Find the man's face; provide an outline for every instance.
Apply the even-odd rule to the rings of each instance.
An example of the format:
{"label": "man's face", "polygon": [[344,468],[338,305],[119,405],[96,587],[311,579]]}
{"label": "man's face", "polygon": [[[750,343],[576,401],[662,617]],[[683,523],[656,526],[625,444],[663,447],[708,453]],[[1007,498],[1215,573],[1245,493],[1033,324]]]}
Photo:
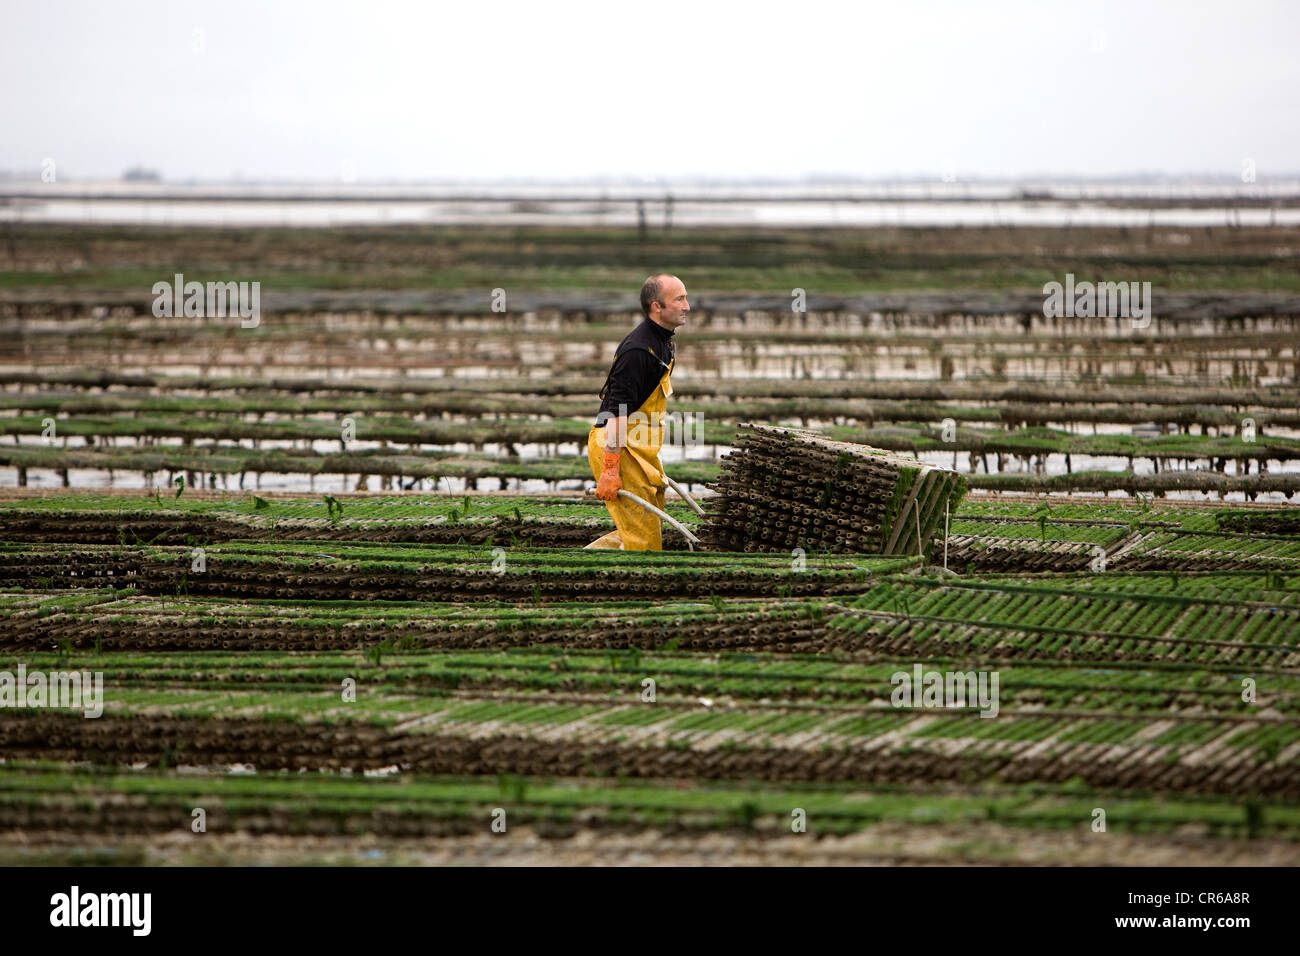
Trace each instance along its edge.
{"label": "man's face", "polygon": [[686,289],[681,281],[673,276],[663,280],[658,304],[651,306],[651,314],[662,325],[671,330],[675,330],[685,324],[687,314],[690,310]]}

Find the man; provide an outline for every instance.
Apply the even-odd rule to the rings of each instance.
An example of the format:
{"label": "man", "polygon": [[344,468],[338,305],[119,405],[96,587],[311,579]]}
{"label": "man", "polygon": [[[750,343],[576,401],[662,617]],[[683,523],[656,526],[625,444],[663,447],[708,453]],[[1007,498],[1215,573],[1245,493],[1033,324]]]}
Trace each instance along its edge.
{"label": "man", "polygon": [[600,393],[601,405],[589,435],[588,452],[599,498],[605,501],[617,529],[586,546],[594,549],[662,550],[660,519],[618,493],[623,488],[663,510],[667,483],[659,458],[667,396],[672,394],[670,375],[675,359],[674,332],[684,324],[690,308],[684,284],[675,276],[660,274],[647,277],[639,294],[644,319],[618,346],[612,368]]}

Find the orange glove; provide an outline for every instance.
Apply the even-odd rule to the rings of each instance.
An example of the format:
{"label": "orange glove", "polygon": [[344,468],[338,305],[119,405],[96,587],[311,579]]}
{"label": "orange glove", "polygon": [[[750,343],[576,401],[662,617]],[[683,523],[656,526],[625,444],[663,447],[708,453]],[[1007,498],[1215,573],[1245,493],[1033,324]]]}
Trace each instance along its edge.
{"label": "orange glove", "polygon": [[596,496],[602,500],[611,502],[615,500],[622,485],[619,469],[619,464],[621,452],[612,452],[605,451],[603,461],[603,470],[597,483]]}

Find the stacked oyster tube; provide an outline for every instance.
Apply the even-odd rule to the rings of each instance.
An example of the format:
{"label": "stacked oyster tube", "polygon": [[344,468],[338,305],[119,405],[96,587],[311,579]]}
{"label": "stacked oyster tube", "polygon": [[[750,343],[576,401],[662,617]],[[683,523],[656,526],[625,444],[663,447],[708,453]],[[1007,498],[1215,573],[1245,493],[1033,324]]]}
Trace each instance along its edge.
{"label": "stacked oyster tube", "polygon": [[965,479],[955,472],[865,445],[829,440],[810,430],[741,423],[735,449],[721,459],[721,476],[707,487],[717,493],[708,503],[700,537],[709,549],[755,552],[822,551],[905,555],[928,554],[938,532],[942,535],[946,511],[954,510],[966,489]]}

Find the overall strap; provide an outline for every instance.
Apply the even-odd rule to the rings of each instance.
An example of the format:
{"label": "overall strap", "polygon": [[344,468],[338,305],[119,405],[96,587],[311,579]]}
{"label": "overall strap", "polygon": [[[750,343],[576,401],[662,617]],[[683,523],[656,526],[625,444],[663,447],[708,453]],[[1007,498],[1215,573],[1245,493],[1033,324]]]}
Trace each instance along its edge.
{"label": "overall strap", "polygon": [[651,347],[634,342],[629,342],[625,340],[617,349],[606,379],[599,392],[599,398],[603,401],[606,395],[617,359],[626,352],[636,349],[641,349],[650,353],[660,364],[666,370],[670,369],[674,358],[675,349],[670,345],[670,360],[666,363]]}

